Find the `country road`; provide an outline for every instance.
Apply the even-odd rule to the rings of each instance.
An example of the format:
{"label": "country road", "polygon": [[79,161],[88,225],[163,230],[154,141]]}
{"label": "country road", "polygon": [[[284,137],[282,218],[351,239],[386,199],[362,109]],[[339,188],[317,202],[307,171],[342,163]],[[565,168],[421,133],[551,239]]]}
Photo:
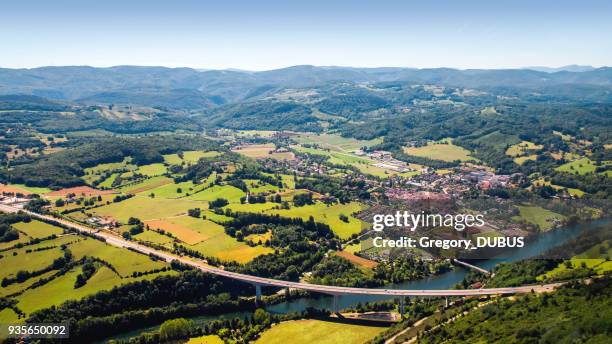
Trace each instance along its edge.
{"label": "country road", "polygon": [[375,295],[398,296],[436,296],[440,297],[453,296],[469,296],[510,294],[552,291],[563,283],[502,288],[454,290],[453,289],[443,290],[428,289],[422,290],[396,289],[358,288],[320,285],[298,282],[285,281],[242,274],[225,270],[211,266],[202,261],[157,250],[125,239],[115,234],[99,231],[86,226],[62,219],[12,207],[7,205],[0,204],[0,211],[8,213],[14,213],[21,211],[41,220],[54,221],[72,229],[104,239],[108,244],[119,247],[131,249],[147,255],[152,254],[169,262],[176,260],[183,264],[191,266],[205,272],[247,283],[257,286],[270,286],[282,288],[293,288],[332,295]]}

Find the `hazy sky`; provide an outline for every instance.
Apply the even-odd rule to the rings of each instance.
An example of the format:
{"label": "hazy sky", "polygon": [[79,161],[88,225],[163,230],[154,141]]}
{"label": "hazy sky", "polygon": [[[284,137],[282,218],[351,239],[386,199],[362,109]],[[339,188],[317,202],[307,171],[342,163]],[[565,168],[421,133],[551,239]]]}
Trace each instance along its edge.
{"label": "hazy sky", "polygon": [[0,0],[0,67],[31,67],[49,65],[159,65],[217,69],[224,68],[263,70],[302,64],[374,67],[379,66],[484,68],[538,66],[558,66],[570,64],[612,65],[612,1],[566,0],[547,1],[529,0],[445,1],[425,0],[415,1],[359,0],[347,1],[325,0],[280,1],[260,0],[243,1],[221,0],[212,1],[150,0],[145,1],[115,0],[75,1],[53,0]]}

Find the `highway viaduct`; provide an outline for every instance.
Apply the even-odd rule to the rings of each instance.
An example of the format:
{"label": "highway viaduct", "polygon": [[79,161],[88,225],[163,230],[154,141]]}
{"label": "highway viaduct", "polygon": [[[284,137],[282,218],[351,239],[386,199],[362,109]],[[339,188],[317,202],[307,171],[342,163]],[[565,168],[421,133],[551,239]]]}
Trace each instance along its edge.
{"label": "highway viaduct", "polygon": [[177,261],[205,272],[250,284],[255,287],[256,295],[256,303],[261,301],[261,287],[265,286],[291,289],[291,288],[330,295],[334,297],[334,311],[338,312],[338,300],[340,295],[379,295],[400,298],[400,311],[403,315],[404,298],[410,296],[435,297],[445,297],[448,306],[448,297],[503,295],[537,292],[545,292],[552,291],[563,283],[557,283],[541,285],[499,288],[465,289],[461,290],[449,289],[444,290],[432,289],[415,290],[409,289],[360,288],[320,285],[301,282],[286,281],[243,274],[230,271],[208,265],[203,261],[181,256],[151,248],[125,239],[113,233],[95,229],[63,219],[37,213],[2,204],[0,204],[0,211],[8,213],[15,213],[21,211],[31,216],[47,222],[54,222],[66,227],[104,240],[109,244],[117,247],[126,248],[148,255],[154,255],[168,262]]}

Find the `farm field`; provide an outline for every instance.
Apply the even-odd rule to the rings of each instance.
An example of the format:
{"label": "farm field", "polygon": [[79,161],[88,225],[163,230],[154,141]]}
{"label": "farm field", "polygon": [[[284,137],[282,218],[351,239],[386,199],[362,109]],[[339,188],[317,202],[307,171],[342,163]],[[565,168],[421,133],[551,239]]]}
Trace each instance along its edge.
{"label": "farm field", "polygon": [[186,214],[188,209],[199,207],[204,209],[208,205],[204,202],[200,202],[183,199],[169,199],[158,197],[153,198],[146,196],[136,196],[124,201],[92,209],[90,212],[95,215],[103,217],[109,217],[126,224],[130,217],[134,217],[144,221],[147,220],[159,219]]}
{"label": "farm field", "polygon": [[458,160],[463,161],[478,160],[470,155],[470,151],[464,148],[454,145],[450,139],[449,139],[442,143],[429,143],[428,145],[421,147],[406,147],[403,149],[406,154],[415,156],[444,161],[453,161]]}
{"label": "farm field", "polygon": [[130,193],[135,194],[147,191],[158,187],[163,185],[172,183],[172,179],[167,177],[159,176],[157,177],[150,178],[137,183],[132,183],[124,186],[118,189],[120,191],[124,193]]}
{"label": "farm field", "polygon": [[37,310],[57,305],[69,300],[77,300],[100,291],[112,289],[113,287],[128,283],[146,279],[152,279],[160,275],[173,274],[177,272],[171,271],[151,274],[135,278],[122,278],[105,266],[101,266],[87,282],[85,285],[77,289],[73,288],[76,280],[76,276],[81,272],[79,267],[73,269],[64,275],[58,277],[48,283],[37,288],[28,290],[16,297],[18,307],[28,315]]}
{"label": "farm field", "polygon": [[[273,209],[265,212],[291,218],[297,217],[307,221],[311,215],[316,221],[328,224],[331,228],[339,237],[344,239],[349,238],[352,234],[360,232],[365,224],[362,221],[351,216],[351,214],[362,210],[362,205],[355,202],[345,204],[339,204],[328,206],[323,203],[317,203],[300,207],[293,207],[290,209]],[[339,219],[340,214],[346,215],[349,220],[348,224]]]}
{"label": "farm field", "polygon": [[92,188],[88,186],[76,186],[78,187],[65,188],[60,190],[48,192],[45,196],[53,197],[57,196],[61,197],[65,197],[69,194],[74,194],[77,196],[91,196],[106,195],[116,193],[116,191],[112,190],[100,190]]}
{"label": "farm field", "polygon": [[292,152],[272,152],[275,147],[273,144],[254,144],[252,145],[245,145],[238,148],[231,149],[233,152],[252,158],[256,159],[271,158],[279,160],[291,160],[295,158]]}
{"label": "farm field", "polygon": [[344,152],[357,150],[365,146],[370,147],[382,143],[382,138],[378,138],[371,140],[361,140],[353,138],[347,138],[340,136],[342,135],[325,133],[321,134],[301,133],[299,135],[291,137],[300,143],[313,144],[317,144],[323,148],[327,148],[331,150]]}
{"label": "farm field", "polygon": [[339,251],[335,253],[335,255],[343,258],[358,266],[366,268],[371,269],[375,268],[378,264],[377,262],[357,256],[345,250],[346,251]]}
{"label": "farm field", "polygon": [[[536,180],[531,183],[536,186],[549,185],[556,190],[560,190],[565,188],[557,185],[551,184],[552,183],[541,178],[540,178]],[[573,196],[582,197],[585,193],[585,192],[579,189],[570,188],[566,188],[569,194]]]}
{"label": "farm field", "polygon": [[24,233],[30,237],[35,239],[39,239],[47,237],[54,234],[58,235],[63,233],[63,229],[59,227],[52,225],[36,220],[31,220],[29,223],[21,222],[11,225],[18,230]]}
{"label": "farm field", "polygon": [[161,163],[156,163],[147,165],[140,166],[138,167],[137,172],[146,176],[152,177],[153,176],[158,176],[163,174],[167,172],[167,169],[165,165]]}
{"label": "farm field", "polygon": [[156,197],[169,198],[177,198],[186,197],[195,193],[196,193],[209,185],[205,183],[201,184],[194,184],[191,180],[186,182],[165,184],[156,188],[148,190],[147,195],[152,194]]}
{"label": "farm field", "polygon": [[233,186],[229,185],[215,185],[211,187],[186,197],[186,199],[197,201],[212,201],[219,198],[223,198],[227,200],[231,203],[236,203],[240,202],[240,198],[247,195],[241,190]]}
{"label": "farm field", "polygon": [[347,322],[315,320],[313,319],[289,321],[280,323],[265,331],[255,343],[260,344],[284,344],[289,342],[297,344],[302,343],[333,343],[360,344],[365,342],[387,329],[386,327],[376,326],[367,326],[351,324]]}
{"label": "farm field", "polygon": [[0,184],[0,193],[20,193],[26,195],[33,194],[37,194],[41,195],[52,191],[51,189],[42,187],[33,187],[27,186],[23,184]]}
{"label": "farm field", "polygon": [[223,344],[224,342],[219,336],[215,335],[208,335],[194,338],[190,338],[185,344]]}
{"label": "farm field", "polygon": [[533,224],[537,224],[542,231],[546,231],[552,229],[553,225],[552,220],[562,220],[565,218],[564,216],[543,208],[535,206],[518,206],[520,213],[519,218]]}
{"label": "farm field", "polygon": [[542,149],[544,147],[541,145],[537,145],[532,142],[528,141],[523,141],[521,142],[513,145],[509,147],[506,151],[506,155],[510,156],[511,157],[518,157],[524,155],[527,151],[534,150]]}
{"label": "farm field", "polygon": [[[597,167],[594,162],[589,159],[585,157],[580,159],[575,160],[562,165],[556,168],[557,171],[566,172],[574,174],[583,175],[589,173],[594,173]],[[610,161],[607,161],[602,163],[608,165],[612,164]],[[608,174],[610,177],[610,171],[603,172]]]}
{"label": "farm field", "polygon": [[165,263],[152,260],[145,255],[112,246],[97,240],[88,238],[85,238],[75,243],[72,243],[69,248],[76,260],[86,256],[96,257],[107,262],[114,267],[121,277],[129,277],[135,272],[144,272],[165,267]]}
{"label": "farm field", "polygon": [[213,256],[223,260],[235,261],[245,263],[262,254],[273,252],[270,248],[260,246],[252,247],[231,237],[225,233],[224,227],[209,220],[187,216],[180,217],[171,218],[155,221],[146,221],[145,223],[151,228],[158,229],[162,229],[172,234],[191,248],[207,256]]}
{"label": "farm field", "polygon": [[180,165],[183,163],[189,164],[193,164],[197,162],[200,158],[209,157],[213,157],[217,156],[221,154],[220,152],[212,151],[207,152],[201,151],[186,151],[182,153],[182,158],[178,153],[172,154],[168,154],[163,156],[166,163],[172,165]]}

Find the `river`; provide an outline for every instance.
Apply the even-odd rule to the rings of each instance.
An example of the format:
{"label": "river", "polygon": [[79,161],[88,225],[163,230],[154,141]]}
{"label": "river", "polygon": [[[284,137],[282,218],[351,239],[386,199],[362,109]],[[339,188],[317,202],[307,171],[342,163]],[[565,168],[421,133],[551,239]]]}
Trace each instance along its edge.
{"label": "river", "polygon": [[[540,234],[527,242],[525,247],[509,251],[494,259],[484,260],[472,264],[491,271],[494,266],[502,262],[513,262],[537,256],[577,236],[583,232],[604,225],[610,224],[611,219],[605,219],[574,226],[557,229]],[[463,280],[468,271],[462,267],[457,267],[449,272],[419,280],[411,281],[385,286],[386,289],[449,289]],[[278,313],[300,312],[309,307],[332,310],[333,306],[333,298],[329,296],[321,296],[319,297],[300,298],[265,307],[269,312]],[[346,295],[339,298],[339,308],[346,308],[361,303],[391,299],[387,296],[355,295]],[[191,318],[197,325],[203,325],[213,320],[222,318],[245,317],[250,316],[251,312],[237,312],[235,313],[228,313],[221,316],[211,316],[207,315]],[[144,332],[157,330],[160,325],[156,325],[121,334],[105,340],[114,339],[126,339]]]}

